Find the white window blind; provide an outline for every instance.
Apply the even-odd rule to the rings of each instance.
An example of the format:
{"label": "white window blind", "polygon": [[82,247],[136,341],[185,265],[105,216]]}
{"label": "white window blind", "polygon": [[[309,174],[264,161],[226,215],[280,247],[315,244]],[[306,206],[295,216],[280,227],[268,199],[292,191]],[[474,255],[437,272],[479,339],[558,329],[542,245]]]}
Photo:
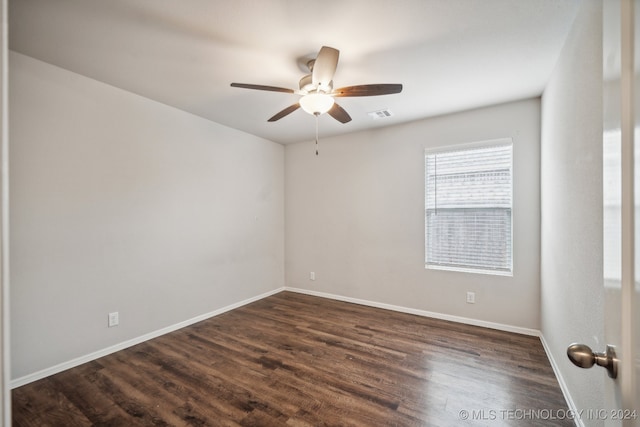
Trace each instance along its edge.
{"label": "white window blind", "polygon": [[512,272],[512,143],[502,141],[488,145],[471,148],[426,153],[426,194],[425,201],[426,267],[507,274]]}

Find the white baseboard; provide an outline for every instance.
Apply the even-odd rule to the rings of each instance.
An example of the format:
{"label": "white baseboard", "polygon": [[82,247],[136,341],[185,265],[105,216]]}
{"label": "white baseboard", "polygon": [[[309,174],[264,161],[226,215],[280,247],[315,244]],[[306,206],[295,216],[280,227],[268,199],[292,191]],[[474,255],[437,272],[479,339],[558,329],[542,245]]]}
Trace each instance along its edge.
{"label": "white baseboard", "polygon": [[102,357],[174,331],[221,314],[267,297],[283,291],[286,288],[282,287],[259,295],[221,308],[169,326],[132,339],[117,344],[106,348],[36,372],[10,381],[10,388],[13,389],[58,373]]}
{"label": "white baseboard", "polygon": [[[568,387],[560,371],[557,363],[547,343],[543,334],[540,334],[540,339],[548,359],[549,360],[566,402],[568,406],[570,411],[574,414],[579,414],[580,412],[577,408],[572,398]],[[579,417],[575,417],[574,419],[577,427],[585,427],[583,420]]]}
{"label": "white baseboard", "polygon": [[535,329],[526,328],[503,324],[456,316],[440,313],[410,308],[382,303],[321,292],[297,288],[285,287],[283,290],[304,294],[321,297],[378,308],[426,317],[433,318],[482,327],[532,336],[540,336],[540,331]]}

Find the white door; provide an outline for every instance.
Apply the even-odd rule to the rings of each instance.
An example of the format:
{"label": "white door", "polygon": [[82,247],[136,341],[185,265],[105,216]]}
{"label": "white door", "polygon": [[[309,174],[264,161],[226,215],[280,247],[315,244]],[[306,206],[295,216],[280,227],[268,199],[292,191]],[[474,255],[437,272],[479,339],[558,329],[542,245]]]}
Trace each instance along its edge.
{"label": "white door", "polygon": [[[621,290],[622,310],[622,320],[621,335],[623,380],[621,385],[615,387],[614,396],[620,396],[619,403],[628,411],[633,412],[635,423],[627,422],[628,425],[640,426],[640,0],[628,0],[628,5],[623,6],[622,14],[622,40],[629,39],[623,45],[630,44],[622,49],[630,52],[630,57],[625,62],[627,80],[630,87],[628,105],[625,109],[625,115],[630,117],[626,126],[627,131],[623,133],[628,135],[626,145],[633,147],[632,160],[630,164],[633,169],[630,173],[631,178],[626,179],[633,182],[629,211],[633,221],[633,240],[631,244],[631,251],[629,263],[633,266],[629,279],[625,281],[625,287]],[[628,373],[628,377],[623,374]]]}
{"label": "white door", "polygon": [[582,365],[596,364],[610,367],[605,384],[605,408],[596,408],[584,422],[588,425],[604,424],[608,426],[640,426],[640,405],[638,387],[640,376],[639,352],[640,337],[640,145],[634,142],[640,140],[640,69],[635,63],[634,56],[640,60],[640,0],[603,0],[603,193],[604,257],[605,339],[608,345],[606,349],[593,349],[597,354],[590,361],[585,351]]}

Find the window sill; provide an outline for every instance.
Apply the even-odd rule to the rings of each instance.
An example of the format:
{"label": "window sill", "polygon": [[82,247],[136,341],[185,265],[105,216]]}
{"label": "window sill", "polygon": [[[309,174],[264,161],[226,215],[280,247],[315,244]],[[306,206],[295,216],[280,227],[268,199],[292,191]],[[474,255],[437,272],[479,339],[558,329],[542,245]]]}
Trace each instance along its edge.
{"label": "window sill", "polygon": [[467,268],[435,265],[426,264],[424,269],[435,270],[452,271],[456,272],[471,273],[489,275],[502,276],[509,277],[513,277],[513,271],[508,271],[488,270]]}

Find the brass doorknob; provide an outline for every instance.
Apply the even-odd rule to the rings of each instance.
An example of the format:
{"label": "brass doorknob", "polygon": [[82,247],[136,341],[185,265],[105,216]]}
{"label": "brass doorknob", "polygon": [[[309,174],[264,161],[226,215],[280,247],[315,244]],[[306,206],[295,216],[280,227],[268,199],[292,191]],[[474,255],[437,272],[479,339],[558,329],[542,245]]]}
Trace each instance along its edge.
{"label": "brass doorknob", "polygon": [[569,346],[567,350],[567,355],[573,364],[582,368],[590,368],[595,365],[601,366],[607,369],[609,377],[614,379],[617,378],[618,364],[618,360],[616,357],[615,348],[608,344],[604,353],[593,352],[588,345],[575,343]]}

